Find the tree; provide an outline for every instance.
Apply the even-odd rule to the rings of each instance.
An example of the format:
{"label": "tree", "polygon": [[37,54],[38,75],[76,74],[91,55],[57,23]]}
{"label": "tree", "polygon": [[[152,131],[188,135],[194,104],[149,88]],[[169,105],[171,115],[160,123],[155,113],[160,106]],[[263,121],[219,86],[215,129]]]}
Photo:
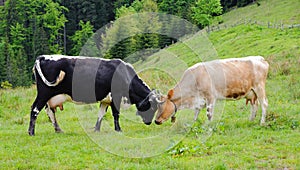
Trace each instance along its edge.
{"label": "tree", "polygon": [[127,7],[123,6],[117,9],[116,10],[116,16],[117,20],[115,21],[110,25],[106,28],[105,34],[101,36],[102,42],[102,54],[107,58],[119,58],[123,59],[129,55],[131,53],[136,50],[135,39],[134,41],[133,37],[128,37],[128,35],[133,35],[137,30],[137,22],[136,18],[132,17],[131,16],[131,15],[136,14],[136,10],[131,6]]}
{"label": "tree", "polygon": [[68,21],[65,25],[66,41],[66,51],[68,55],[72,55],[71,50],[74,46],[73,42],[70,37],[71,37],[75,34],[76,30],[82,29],[81,28],[79,24],[80,20],[81,20],[86,23],[88,20],[93,27],[94,32],[110,22],[111,21],[115,19],[115,10],[114,5],[115,1],[107,0],[77,0],[73,1],[67,0],[61,0],[60,4],[68,9],[69,10],[65,12],[65,15]]}
{"label": "tree", "polygon": [[53,53],[58,53],[56,54],[62,53],[63,45],[63,39],[61,31],[63,30],[64,25],[67,20],[64,15],[62,11],[64,10],[68,10],[65,7],[61,6],[57,3],[55,3],[50,0],[46,5],[45,9],[45,13],[42,17],[43,21],[43,26],[48,29],[49,33],[49,42],[50,52]]}
{"label": "tree", "polygon": [[221,0],[198,0],[195,5],[191,8],[192,12],[192,19],[195,23],[196,24],[202,28],[211,24],[212,20],[213,17],[218,15],[222,14],[222,7],[220,1]]}
{"label": "tree", "polygon": [[8,74],[8,80],[15,86],[29,85],[30,81],[29,75],[26,73],[28,73],[27,62],[27,57],[23,46],[24,42],[26,39],[24,34],[25,30],[24,26],[21,24],[17,23],[15,26],[11,26],[10,31],[11,29],[10,35],[12,42],[8,47],[8,52],[7,63],[6,65],[9,71]]}
{"label": "tree", "polygon": [[190,20],[191,7],[195,4],[195,0],[158,0],[158,6],[160,11],[165,12],[169,14],[175,15],[185,19]]}
{"label": "tree", "polygon": [[6,37],[2,37],[0,42],[0,83],[9,80],[7,79],[7,75],[6,58],[7,50],[8,46],[7,48],[8,42],[7,44],[8,38]]}
{"label": "tree", "polygon": [[63,14],[65,8],[56,3],[51,0],[41,0],[37,1],[23,0],[7,0],[2,8],[0,6],[0,35],[1,33],[0,42],[0,69],[1,73],[0,77],[0,81],[5,81],[7,80],[15,86],[28,85],[31,83],[31,68],[36,57],[41,54],[60,53],[63,48],[62,44],[63,40],[62,36],[63,27],[66,20]]}
{"label": "tree", "polygon": [[71,52],[74,55],[79,55],[81,49],[87,41],[93,34],[93,27],[90,23],[89,21],[85,23],[81,20],[79,24],[81,28],[79,31],[78,29],[72,37],[71,35],[71,40],[73,41],[73,45],[74,44],[72,49]]}

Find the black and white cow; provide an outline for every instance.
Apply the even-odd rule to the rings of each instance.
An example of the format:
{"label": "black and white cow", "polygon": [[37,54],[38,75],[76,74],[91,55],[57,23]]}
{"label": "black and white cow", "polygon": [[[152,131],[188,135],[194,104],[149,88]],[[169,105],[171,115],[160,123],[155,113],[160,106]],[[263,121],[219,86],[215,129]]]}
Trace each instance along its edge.
{"label": "black and white cow", "polygon": [[[110,105],[112,109],[114,119],[115,131],[121,131],[119,123],[119,111],[122,97],[127,98],[131,104],[135,104],[137,109],[137,115],[141,116],[144,123],[150,125],[157,109],[157,99],[158,97],[155,91],[151,91],[149,88],[138,76],[131,65],[118,59],[114,59],[110,60],[106,59],[87,57],[80,57],[56,55],[42,55],[37,58],[33,70],[35,75],[37,88],[37,96],[31,108],[31,114],[28,132],[30,136],[35,134],[35,122],[40,111],[47,105],[46,110],[54,125],[56,131],[60,131],[54,115],[57,105],[62,109],[62,103],[68,99],[75,102],[84,103],[93,103],[98,102],[106,98],[110,92],[111,96],[109,105]],[[108,106],[107,102],[102,101],[105,105],[100,110]],[[102,119],[100,118],[97,123]]]}

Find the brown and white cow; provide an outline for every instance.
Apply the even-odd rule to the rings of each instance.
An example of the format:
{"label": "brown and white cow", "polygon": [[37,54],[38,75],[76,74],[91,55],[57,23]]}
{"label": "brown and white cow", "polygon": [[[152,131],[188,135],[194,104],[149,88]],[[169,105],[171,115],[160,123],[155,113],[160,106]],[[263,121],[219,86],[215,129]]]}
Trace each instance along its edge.
{"label": "brown and white cow", "polygon": [[172,116],[172,121],[175,121],[175,114],[178,109],[190,108],[195,110],[194,120],[196,120],[200,110],[206,106],[208,119],[211,120],[213,116],[213,112],[216,101],[226,99],[237,100],[242,98],[246,98],[246,105],[250,100],[251,108],[251,115],[250,120],[254,119],[256,115],[258,107],[258,101],[261,105],[262,111],[261,124],[265,124],[267,106],[268,108],[268,103],[265,91],[265,86],[269,65],[262,56],[251,56],[250,57],[240,58],[233,58],[199,63],[187,69],[184,73],[180,81],[173,89],[169,90],[167,96],[161,97],[162,102],[158,109],[158,113],[155,122],[157,124],[161,124]]}

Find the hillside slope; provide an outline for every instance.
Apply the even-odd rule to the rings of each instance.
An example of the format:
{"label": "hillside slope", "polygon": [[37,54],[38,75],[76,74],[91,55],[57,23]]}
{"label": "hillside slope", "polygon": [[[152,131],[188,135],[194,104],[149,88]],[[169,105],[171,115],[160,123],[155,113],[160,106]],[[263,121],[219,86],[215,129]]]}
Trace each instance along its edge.
{"label": "hillside slope", "polygon": [[296,0],[262,0],[264,1],[259,1],[260,5],[259,7],[256,3],[245,7],[234,9],[227,13],[226,13],[222,16],[223,18],[224,23],[222,24],[232,25],[237,23],[251,20],[252,22],[255,21],[267,24],[267,22],[280,24],[281,23],[286,25],[299,24],[300,20],[300,1]]}

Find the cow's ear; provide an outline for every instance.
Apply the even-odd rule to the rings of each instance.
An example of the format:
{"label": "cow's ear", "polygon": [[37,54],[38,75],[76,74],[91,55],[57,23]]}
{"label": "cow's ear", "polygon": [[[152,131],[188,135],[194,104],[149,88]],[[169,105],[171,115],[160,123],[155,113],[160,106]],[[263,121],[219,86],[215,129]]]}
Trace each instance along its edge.
{"label": "cow's ear", "polygon": [[174,90],[172,88],[170,91],[169,89],[168,95],[168,99],[171,99],[172,98],[174,94]]}

